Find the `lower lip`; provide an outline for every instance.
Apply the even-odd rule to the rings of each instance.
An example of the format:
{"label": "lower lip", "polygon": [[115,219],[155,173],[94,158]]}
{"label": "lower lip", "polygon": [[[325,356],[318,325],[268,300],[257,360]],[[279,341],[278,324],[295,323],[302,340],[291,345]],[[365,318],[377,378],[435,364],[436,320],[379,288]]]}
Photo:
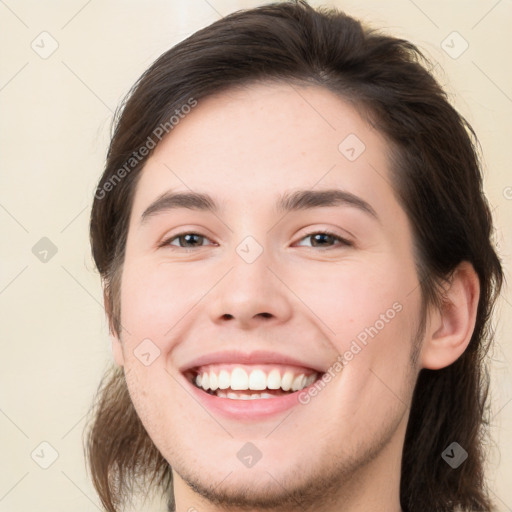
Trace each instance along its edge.
{"label": "lower lip", "polygon": [[292,393],[272,398],[243,400],[244,399],[237,399],[221,398],[203,391],[186,379],[189,384],[192,388],[194,394],[206,408],[213,411],[233,419],[239,420],[254,420],[267,418],[280,413],[298,405],[302,405],[298,399],[300,393],[308,392],[309,387],[313,387],[316,381],[309,386],[299,391]]}

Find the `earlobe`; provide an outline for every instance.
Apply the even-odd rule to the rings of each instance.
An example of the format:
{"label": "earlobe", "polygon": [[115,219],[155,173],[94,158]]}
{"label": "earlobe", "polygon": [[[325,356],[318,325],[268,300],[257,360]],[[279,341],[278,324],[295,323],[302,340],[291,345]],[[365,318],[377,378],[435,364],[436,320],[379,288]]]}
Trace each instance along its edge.
{"label": "earlobe", "polygon": [[421,364],[423,368],[434,369],[440,369],[450,365],[458,359],[467,348],[474,330],[480,292],[479,278],[470,262],[462,262],[454,272],[448,289],[445,294],[441,310],[436,310],[429,320],[429,325],[422,349],[421,356]]}

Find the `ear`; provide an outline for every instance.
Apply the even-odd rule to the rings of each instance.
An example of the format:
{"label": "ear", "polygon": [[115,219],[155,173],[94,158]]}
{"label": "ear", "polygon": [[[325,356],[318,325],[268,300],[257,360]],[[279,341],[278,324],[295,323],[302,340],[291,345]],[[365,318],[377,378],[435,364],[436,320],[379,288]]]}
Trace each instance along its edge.
{"label": "ear", "polygon": [[118,334],[114,328],[113,317],[111,307],[111,300],[110,302],[108,291],[104,288],[103,296],[104,298],[104,305],[109,324],[109,328],[111,341],[111,345],[113,356],[115,361],[118,366],[124,366],[124,357],[122,343],[119,332]]}
{"label": "ear", "polygon": [[448,366],[457,360],[467,348],[474,330],[480,291],[479,278],[470,262],[463,261],[455,270],[450,281],[449,287],[445,293],[441,310],[436,308],[430,316],[427,331],[420,356],[421,366],[428,369],[440,369]]}

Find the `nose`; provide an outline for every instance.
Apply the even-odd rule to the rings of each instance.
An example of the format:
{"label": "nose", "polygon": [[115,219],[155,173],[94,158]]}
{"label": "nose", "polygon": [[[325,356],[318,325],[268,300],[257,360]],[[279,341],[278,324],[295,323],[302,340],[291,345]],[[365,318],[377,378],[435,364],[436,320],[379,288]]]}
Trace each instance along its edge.
{"label": "nose", "polygon": [[236,254],[233,256],[231,269],[212,291],[209,308],[211,322],[224,325],[229,322],[241,329],[249,329],[262,325],[276,325],[286,322],[292,315],[291,291],[280,277],[276,265],[271,268],[265,250],[253,263],[246,262]]}

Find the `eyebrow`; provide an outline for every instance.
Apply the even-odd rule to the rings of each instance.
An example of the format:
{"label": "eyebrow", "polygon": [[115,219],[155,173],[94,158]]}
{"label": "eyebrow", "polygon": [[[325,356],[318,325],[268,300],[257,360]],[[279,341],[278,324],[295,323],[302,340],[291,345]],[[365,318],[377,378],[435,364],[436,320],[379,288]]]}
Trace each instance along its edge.
{"label": "eyebrow", "polygon": [[[286,193],[279,197],[276,203],[276,213],[284,213],[295,211],[307,210],[320,207],[341,206],[348,206],[358,209],[379,221],[379,217],[371,205],[361,198],[347,191],[339,189],[326,189],[322,190],[300,190]],[[144,223],[150,217],[176,209],[183,208],[198,211],[217,213],[220,209],[218,204],[209,194],[194,192],[177,192],[167,191],[147,207],[142,214],[140,222]]]}

